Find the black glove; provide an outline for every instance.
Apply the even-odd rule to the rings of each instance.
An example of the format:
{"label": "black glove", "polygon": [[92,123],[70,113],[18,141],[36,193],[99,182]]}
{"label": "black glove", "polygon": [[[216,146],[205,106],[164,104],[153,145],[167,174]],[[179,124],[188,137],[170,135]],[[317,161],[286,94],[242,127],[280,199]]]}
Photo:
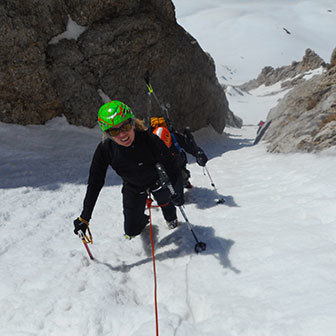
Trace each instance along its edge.
{"label": "black glove", "polygon": [[182,194],[180,193],[173,193],[175,194],[171,195],[171,200],[175,206],[182,206],[184,203],[184,196],[182,192]]}
{"label": "black glove", "polygon": [[73,222],[74,224],[74,228],[75,226],[74,232],[76,235],[81,231],[85,234],[88,227],[89,222],[80,217],[79,217]]}
{"label": "black glove", "polygon": [[208,159],[204,152],[202,151],[198,151],[196,155],[196,160],[197,164],[203,167],[205,166],[208,160]]}

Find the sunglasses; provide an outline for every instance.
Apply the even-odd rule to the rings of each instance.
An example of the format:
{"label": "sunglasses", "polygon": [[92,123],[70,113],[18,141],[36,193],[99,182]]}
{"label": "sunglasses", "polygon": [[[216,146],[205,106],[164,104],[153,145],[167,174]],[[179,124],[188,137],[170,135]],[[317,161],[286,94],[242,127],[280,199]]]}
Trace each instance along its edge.
{"label": "sunglasses", "polygon": [[106,131],[107,134],[113,137],[114,137],[120,134],[120,132],[125,132],[130,131],[134,123],[133,119],[129,119],[128,121],[124,123],[121,127],[117,128],[111,128]]}

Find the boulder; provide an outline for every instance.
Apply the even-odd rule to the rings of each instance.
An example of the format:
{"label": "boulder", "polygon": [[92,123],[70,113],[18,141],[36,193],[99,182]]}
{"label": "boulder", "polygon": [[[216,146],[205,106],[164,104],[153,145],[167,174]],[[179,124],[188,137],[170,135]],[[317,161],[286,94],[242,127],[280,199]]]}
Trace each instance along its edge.
{"label": "boulder", "polygon": [[[168,106],[171,119],[178,131],[188,125],[193,131],[210,124],[220,134],[228,121],[234,120],[228,109],[228,103],[224,93],[216,78],[214,62],[210,56],[202,50],[196,40],[176,23],[174,6],[170,0],[48,0],[23,1],[15,0],[4,0],[0,6],[1,19],[0,34],[1,51],[0,86],[1,90],[0,111],[0,121],[22,124],[34,123],[41,124],[58,115],[64,114],[71,124],[95,127],[98,108],[109,99],[117,99],[123,101],[133,108],[138,117],[145,119],[150,108],[152,116],[161,113],[154,101],[149,104],[146,86],[143,78],[146,71],[150,72],[152,85],[161,104]],[[64,32],[70,20],[85,28],[79,36],[60,39],[55,42],[55,37]]]}
{"label": "boulder", "polygon": [[41,1],[4,0],[0,4],[0,116],[0,121],[22,124],[34,123],[39,124],[63,112],[62,105],[56,91],[49,81],[49,75],[46,65],[46,58],[45,51],[51,36],[61,33],[65,28],[67,17],[65,8],[60,0],[48,1],[48,5]]}

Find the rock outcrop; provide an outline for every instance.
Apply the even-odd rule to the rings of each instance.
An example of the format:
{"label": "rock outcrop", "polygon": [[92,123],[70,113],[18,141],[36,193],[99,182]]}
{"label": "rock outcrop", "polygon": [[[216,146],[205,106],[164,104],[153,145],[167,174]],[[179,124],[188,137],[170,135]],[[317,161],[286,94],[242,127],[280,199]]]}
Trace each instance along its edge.
{"label": "rock outcrop", "polygon": [[271,152],[280,152],[284,153],[301,151],[302,152],[310,152],[319,151],[336,145],[336,78],[335,49],[331,58],[331,62],[326,68],[325,72],[297,85],[282,98],[276,107],[270,110],[265,125],[268,127],[262,139],[268,142],[267,149]]}
{"label": "rock outcrop", "polygon": [[330,61],[330,67],[336,66],[336,48],[335,48],[332,53]]}
{"label": "rock outcrop", "polygon": [[[188,125],[194,130],[211,124],[218,133],[222,132],[227,122],[235,124],[235,118],[229,110],[225,95],[216,77],[214,63],[210,56],[203,51],[195,39],[176,23],[174,6],[170,0],[94,0],[90,1],[72,0],[37,0],[33,1],[5,0],[0,4],[0,41],[1,45],[0,62],[0,121],[22,124],[34,123],[40,124],[58,115],[64,114],[71,123],[91,127],[96,125],[97,110],[108,98],[121,100],[131,106],[139,117],[145,118],[149,107],[147,92],[143,76],[148,69],[151,74],[151,83],[161,103],[170,105],[170,116],[176,128],[180,129]],[[55,44],[55,37],[64,32],[71,19],[84,28],[79,36],[61,39]],[[152,101],[151,110],[154,115],[159,113],[159,108]]]}

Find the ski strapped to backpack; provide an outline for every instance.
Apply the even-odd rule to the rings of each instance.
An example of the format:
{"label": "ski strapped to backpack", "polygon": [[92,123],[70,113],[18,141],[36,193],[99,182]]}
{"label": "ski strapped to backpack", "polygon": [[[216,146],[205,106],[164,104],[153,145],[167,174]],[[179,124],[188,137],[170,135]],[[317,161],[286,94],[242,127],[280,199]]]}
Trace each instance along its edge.
{"label": "ski strapped to backpack", "polygon": [[[167,107],[165,105],[161,104],[157,97],[151,84],[150,83],[150,78],[149,71],[147,71],[144,77],[148,91],[149,95],[154,97],[155,100],[159,106],[163,113],[163,116],[166,123],[168,129],[171,134],[172,140],[172,142],[176,148],[180,153],[184,153],[183,149],[182,148],[178,142],[174,134],[174,129],[171,122],[169,118],[169,115]],[[148,117],[149,119],[149,115],[148,113]]]}
{"label": "ski strapped to backpack", "polygon": [[[199,241],[196,235],[193,230],[192,226],[187,217],[184,211],[182,206],[178,206],[179,209],[182,215],[188,226],[188,227],[192,234],[196,242],[194,249],[196,253],[198,253],[206,250],[206,244],[203,242]],[[159,176],[161,185],[167,187],[171,194],[172,195],[176,194],[172,185],[166,172],[163,167],[160,163],[157,163],[156,166]]]}
{"label": "ski strapped to backpack", "polygon": [[[148,91],[149,96],[153,96],[155,100],[163,112],[163,116],[166,123],[168,129],[171,134],[172,140],[172,142],[177,149],[182,155],[185,154],[182,148],[179,144],[174,134],[174,129],[171,122],[170,121],[169,117],[168,110],[165,105],[161,104],[160,103],[157,97],[151,84],[150,83],[150,76],[149,71],[146,71],[144,78]],[[207,168],[203,167],[203,172],[206,172],[210,180],[212,186],[217,196],[217,200],[216,203],[218,204],[222,204],[225,202],[224,198],[220,196],[214,183]],[[184,131],[185,134],[189,141],[196,147],[198,147],[191,132],[189,127],[186,127]],[[148,117],[150,120],[149,111],[148,113]],[[205,173],[203,174],[206,175]]]}

